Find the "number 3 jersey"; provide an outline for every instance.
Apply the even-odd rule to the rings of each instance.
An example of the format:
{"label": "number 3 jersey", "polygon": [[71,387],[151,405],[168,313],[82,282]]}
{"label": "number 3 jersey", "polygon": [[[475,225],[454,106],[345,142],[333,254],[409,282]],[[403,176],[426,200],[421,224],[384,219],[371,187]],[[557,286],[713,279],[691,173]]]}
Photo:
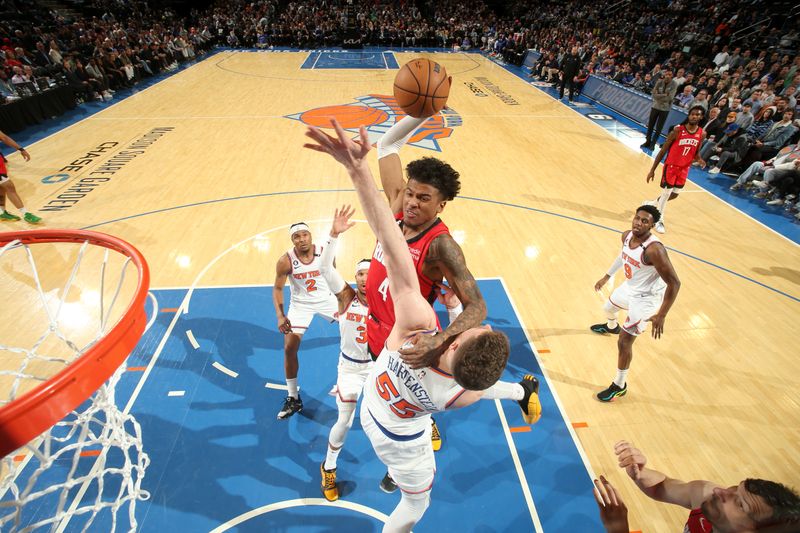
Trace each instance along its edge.
{"label": "number 3 jersey", "polygon": [[305,263],[298,257],[293,247],[287,253],[290,259],[291,271],[289,275],[291,299],[291,303],[310,305],[322,304],[327,302],[332,298],[332,293],[321,273],[321,266],[320,257],[323,249],[314,245],[313,259],[309,263]]}
{"label": "number 3 jersey", "polygon": [[401,441],[412,440],[421,436],[430,422],[430,414],[451,408],[452,404],[466,391],[455,382],[452,375],[435,367],[427,367],[415,370],[408,367],[402,360],[397,351],[391,351],[384,347],[373,367],[364,387],[364,399],[366,408],[383,433],[391,439]]}

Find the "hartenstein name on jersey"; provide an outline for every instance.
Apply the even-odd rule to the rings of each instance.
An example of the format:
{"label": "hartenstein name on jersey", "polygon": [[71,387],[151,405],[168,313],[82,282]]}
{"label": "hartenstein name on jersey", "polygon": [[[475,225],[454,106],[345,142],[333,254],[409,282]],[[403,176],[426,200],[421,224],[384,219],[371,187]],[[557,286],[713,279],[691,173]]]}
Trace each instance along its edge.
{"label": "hartenstein name on jersey", "polygon": [[300,280],[313,278],[322,276],[320,270],[316,270],[302,273],[294,273],[292,274],[294,278]]}
{"label": "hartenstein name on jersey", "polygon": [[[384,257],[384,252],[379,241],[376,245],[373,256],[373,259],[377,260],[380,263],[385,266]],[[422,251],[418,249],[409,246],[409,252],[411,253],[413,262],[416,265],[419,261]]]}
{"label": "hartenstein name on jersey", "polygon": [[429,395],[421,383],[417,380],[417,376],[409,369],[403,365],[401,360],[395,358],[388,354],[385,355],[388,356],[387,369],[397,376],[404,384],[406,388],[410,391],[423,407],[425,409],[429,411],[437,411],[436,407]]}
{"label": "hartenstein name on jersey", "polygon": [[634,259],[624,252],[621,253],[621,254],[624,261],[625,261],[633,266],[638,268],[641,267],[640,262]]}
{"label": "hartenstein name on jersey", "polygon": [[681,138],[678,142],[678,146],[685,146],[687,145],[696,147],[699,146],[699,139],[693,138]]}

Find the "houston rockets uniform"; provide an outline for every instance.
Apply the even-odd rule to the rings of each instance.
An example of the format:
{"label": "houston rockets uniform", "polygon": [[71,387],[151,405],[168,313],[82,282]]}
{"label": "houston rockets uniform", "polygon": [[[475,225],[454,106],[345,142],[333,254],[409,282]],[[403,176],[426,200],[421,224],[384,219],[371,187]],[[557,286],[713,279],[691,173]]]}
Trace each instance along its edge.
{"label": "houston rockets uniform", "polygon": [[703,130],[699,125],[694,133],[690,133],[684,125],[676,126],[678,133],[676,139],[671,145],[664,164],[661,183],[661,187],[682,188],[685,184],[691,164],[694,159],[703,137]]}

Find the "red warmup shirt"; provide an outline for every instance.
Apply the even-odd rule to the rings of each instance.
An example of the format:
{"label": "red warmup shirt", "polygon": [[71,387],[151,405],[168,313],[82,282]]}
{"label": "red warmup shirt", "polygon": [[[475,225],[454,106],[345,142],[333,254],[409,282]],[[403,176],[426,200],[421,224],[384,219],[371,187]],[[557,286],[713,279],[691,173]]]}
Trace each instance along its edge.
{"label": "red warmup shirt", "polygon": [[691,511],[684,528],[684,533],[713,533],[713,526],[703,514],[701,509],[695,509]]}
{"label": "red warmup shirt", "polygon": [[703,133],[703,129],[699,125],[694,134],[689,132],[684,125],[679,125],[677,137],[670,147],[666,158],[665,165],[672,165],[682,167],[689,167],[694,159],[701,142]]}
{"label": "red warmup shirt", "polygon": [[[395,322],[393,303],[390,292],[386,268],[384,264],[384,253],[380,243],[376,243],[369,269],[366,290],[369,309],[367,324],[368,350],[375,360],[382,350],[385,342]],[[422,274],[424,264],[430,245],[436,237],[442,234],[449,234],[449,228],[438,218],[431,226],[419,235],[407,240],[408,246],[418,277],[421,293],[432,305],[436,298],[435,281]],[[394,216],[402,229],[402,212]]]}

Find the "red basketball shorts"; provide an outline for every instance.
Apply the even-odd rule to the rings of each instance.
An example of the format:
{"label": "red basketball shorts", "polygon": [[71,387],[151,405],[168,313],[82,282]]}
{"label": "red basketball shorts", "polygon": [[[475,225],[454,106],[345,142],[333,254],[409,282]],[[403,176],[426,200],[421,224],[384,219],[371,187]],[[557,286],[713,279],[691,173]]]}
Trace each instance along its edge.
{"label": "red basketball shorts", "polygon": [[681,188],[685,185],[689,170],[689,166],[665,165],[663,167],[663,172],[661,182],[661,188]]}

